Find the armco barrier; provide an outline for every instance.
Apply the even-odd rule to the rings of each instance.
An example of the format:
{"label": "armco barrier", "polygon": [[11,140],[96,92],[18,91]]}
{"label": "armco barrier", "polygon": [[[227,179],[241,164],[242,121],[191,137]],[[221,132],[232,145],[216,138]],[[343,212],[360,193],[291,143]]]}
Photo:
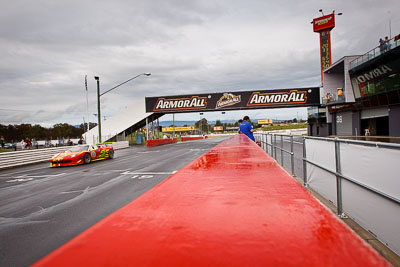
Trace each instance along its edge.
{"label": "armco barrier", "polygon": [[184,141],[199,140],[208,138],[208,136],[203,137],[201,136],[197,137],[181,137],[181,140]]}
{"label": "armco barrier", "polygon": [[177,138],[171,138],[167,139],[159,139],[147,140],[147,147],[151,147],[156,146],[167,144],[175,143],[177,142]]}
{"label": "armco barrier", "polygon": [[368,246],[354,233],[283,170],[276,162],[246,136],[237,134],[212,149],[134,201],[104,219],[38,262],[33,266],[390,266],[387,262]]}
{"label": "armco barrier", "polygon": [[[47,148],[31,150],[18,151],[12,152],[8,152],[0,153],[0,169],[20,166],[29,164],[42,162],[49,161],[52,156],[58,153],[65,151],[68,148],[64,146],[64,147]],[[114,149],[116,150],[129,147],[129,141],[123,141],[121,142],[117,142],[113,144]]]}

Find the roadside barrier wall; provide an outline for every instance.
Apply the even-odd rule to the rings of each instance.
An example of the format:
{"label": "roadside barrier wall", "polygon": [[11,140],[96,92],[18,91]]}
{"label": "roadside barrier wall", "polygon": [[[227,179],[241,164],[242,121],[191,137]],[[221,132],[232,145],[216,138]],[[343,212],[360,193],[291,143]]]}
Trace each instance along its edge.
{"label": "roadside barrier wall", "polygon": [[147,147],[151,147],[156,146],[168,144],[175,143],[177,142],[177,138],[171,138],[167,139],[157,139],[147,140]]}
{"label": "roadside barrier wall", "polygon": [[[58,153],[65,151],[69,147],[63,146],[64,147],[47,148],[31,150],[16,151],[0,153],[0,169],[11,168],[9,167],[14,167],[36,163],[50,161],[51,157]],[[113,146],[115,150],[121,149],[129,147],[129,141],[123,141],[121,142],[114,142]]]}
{"label": "roadside barrier wall", "polygon": [[306,161],[306,184],[332,202],[338,208],[338,212],[348,216],[354,220],[397,254],[400,255],[400,181],[397,166],[400,160],[400,145],[396,144],[379,143],[371,142],[309,137],[305,139]]}
{"label": "roadside barrier wall", "polygon": [[79,235],[35,264],[34,266],[229,266],[389,266],[389,264],[300,185],[255,143],[245,136],[237,134],[213,148],[132,202],[123,207]]}
{"label": "roadside barrier wall", "polygon": [[263,149],[283,165],[284,152],[290,155],[291,171],[294,176],[294,158],[293,147],[294,143],[302,145],[303,174],[304,186],[309,187],[324,197],[337,207],[337,215],[342,218],[350,217],[356,222],[398,255],[400,255],[400,233],[399,229],[400,221],[400,182],[397,165],[400,160],[400,144],[363,141],[335,138],[309,137],[302,137],[302,142],[294,141],[293,136],[267,133],[255,133],[256,140],[260,141]]}
{"label": "roadside barrier wall", "polygon": [[199,140],[203,139],[207,139],[209,137],[207,136],[204,137],[200,136],[198,137],[181,137],[181,140],[184,141]]}

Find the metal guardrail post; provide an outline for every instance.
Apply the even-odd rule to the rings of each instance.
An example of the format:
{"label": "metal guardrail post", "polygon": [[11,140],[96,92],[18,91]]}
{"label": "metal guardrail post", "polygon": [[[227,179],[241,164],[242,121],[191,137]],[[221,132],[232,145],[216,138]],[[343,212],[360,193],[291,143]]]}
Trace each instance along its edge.
{"label": "metal guardrail post", "polygon": [[271,133],[271,140],[270,138],[271,144],[271,157],[274,157],[274,152],[273,154],[274,146],[273,140],[273,136]]}
{"label": "metal guardrail post", "polygon": [[293,135],[290,136],[291,153],[291,168],[292,176],[295,176],[294,169],[294,150],[293,139]]}
{"label": "metal guardrail post", "polygon": [[[269,137],[270,140],[269,141],[271,141],[270,145],[271,153],[272,154],[270,154],[272,158],[273,156],[273,135],[271,134],[269,134],[270,138]],[[268,144],[268,135],[267,137],[267,142]]]}
{"label": "metal guardrail post", "polygon": [[268,147],[265,141],[264,141],[266,134],[267,133],[263,133],[262,136],[262,140],[263,150],[267,153],[268,153],[267,149]]}
{"label": "metal guardrail post", "polygon": [[264,137],[265,141],[264,139],[265,144],[264,142],[265,148],[265,150],[268,155],[268,150],[269,152],[268,147],[268,135],[269,134],[265,133]]}
{"label": "metal guardrail post", "polygon": [[308,187],[307,174],[307,166],[306,149],[306,139],[307,138],[303,137],[303,175],[304,187]]}
{"label": "metal guardrail post", "polygon": [[263,136],[265,136],[265,150],[267,154],[269,154],[268,139],[268,134],[267,133]]}
{"label": "metal guardrail post", "polygon": [[281,135],[281,165],[284,166],[283,157],[284,153],[283,152],[283,135]]}
{"label": "metal guardrail post", "polygon": [[261,132],[260,141],[261,148],[265,151],[264,136],[266,134],[262,133]]}
{"label": "metal guardrail post", "polygon": [[342,186],[341,171],[340,152],[340,143],[338,140],[338,138],[335,138],[335,151],[336,171],[336,183],[337,189],[336,187],[337,193],[337,213],[338,217],[342,218],[346,218],[345,214],[343,213],[342,204]]}
{"label": "metal guardrail post", "polygon": [[274,150],[274,154],[273,152],[275,160],[277,160],[276,151],[276,133],[274,136],[273,146]]}

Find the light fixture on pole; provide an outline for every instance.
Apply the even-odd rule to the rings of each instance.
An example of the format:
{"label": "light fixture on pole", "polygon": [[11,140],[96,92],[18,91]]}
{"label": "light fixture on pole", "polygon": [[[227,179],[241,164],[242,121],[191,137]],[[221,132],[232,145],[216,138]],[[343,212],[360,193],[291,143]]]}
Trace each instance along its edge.
{"label": "light fixture on pole", "polygon": [[98,128],[99,138],[98,142],[100,143],[102,142],[101,133],[101,122],[100,103],[100,97],[105,94],[132,80],[137,78],[143,75],[148,76],[152,75],[150,74],[152,73],[142,73],[138,75],[137,75],[132,78],[128,79],[128,80],[117,85],[100,94],[100,85],[99,78],[98,76],[94,76],[94,78],[97,82],[97,97],[98,115],[97,113],[98,119]]}

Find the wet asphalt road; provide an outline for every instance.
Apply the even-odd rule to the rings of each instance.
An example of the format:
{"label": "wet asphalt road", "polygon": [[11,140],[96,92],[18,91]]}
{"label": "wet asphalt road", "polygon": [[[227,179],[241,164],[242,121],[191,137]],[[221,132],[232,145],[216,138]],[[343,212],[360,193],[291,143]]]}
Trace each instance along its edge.
{"label": "wet asphalt road", "polygon": [[115,159],[95,162],[85,165],[57,168],[50,168],[48,163],[38,164],[0,171],[0,266],[27,266],[35,262],[105,217],[138,197],[219,143],[228,137],[222,137],[196,141],[186,142],[150,148],[138,146],[116,151]]}

